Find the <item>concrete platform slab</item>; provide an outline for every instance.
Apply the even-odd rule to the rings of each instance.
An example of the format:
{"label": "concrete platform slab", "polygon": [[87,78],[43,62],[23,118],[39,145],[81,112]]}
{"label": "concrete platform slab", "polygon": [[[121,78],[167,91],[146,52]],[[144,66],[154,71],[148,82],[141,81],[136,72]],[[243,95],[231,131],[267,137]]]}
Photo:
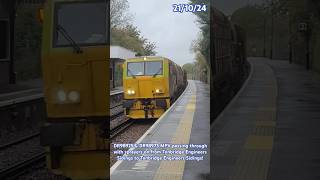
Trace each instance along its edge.
{"label": "concrete platform slab", "polygon": [[[176,144],[207,144],[206,152],[203,156],[203,161],[189,161],[185,160],[175,161],[164,161],[146,160],[118,161],[111,169],[111,180],[129,179],[136,180],[165,179],[204,179],[210,175],[210,166],[209,149],[208,145],[209,139],[210,108],[209,87],[201,82],[189,81],[189,85],[182,96],[175,103],[136,143],[169,143],[173,145]],[[194,148],[175,148],[175,150],[180,150],[184,152],[187,150],[194,150]],[[159,150],[168,150],[165,147]],[[162,153],[158,156],[165,157]],[[187,157],[183,155],[178,156],[179,157]],[[138,147],[133,150],[140,150]],[[200,168],[193,168],[196,166]]]}

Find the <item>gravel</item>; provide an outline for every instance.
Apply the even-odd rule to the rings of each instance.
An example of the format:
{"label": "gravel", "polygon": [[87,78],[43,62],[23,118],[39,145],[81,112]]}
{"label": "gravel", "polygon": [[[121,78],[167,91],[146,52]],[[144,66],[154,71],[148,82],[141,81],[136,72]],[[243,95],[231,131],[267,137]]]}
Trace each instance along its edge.
{"label": "gravel", "polygon": [[10,132],[3,130],[2,131],[2,135],[0,137],[0,146],[14,141],[31,135],[39,132],[39,128],[32,129],[26,128],[23,130]]}
{"label": "gravel", "polygon": [[18,180],[65,180],[66,178],[62,176],[58,175],[56,175],[51,172],[47,169],[38,169],[25,175],[19,177]]}
{"label": "gravel", "polygon": [[[14,145],[1,151],[0,152],[0,170],[7,168],[15,164],[27,159],[40,153],[44,152],[44,148],[40,146],[40,144],[39,137],[36,137],[29,140],[16,145]],[[47,169],[43,167],[44,161],[43,164],[35,165],[29,168],[27,173],[23,175],[18,178],[20,180],[61,180],[66,179],[62,176],[59,176],[52,173]]]}
{"label": "gravel", "polygon": [[110,167],[117,161],[116,157],[118,156],[116,155],[114,155],[113,152],[115,149],[113,148],[113,144],[129,143],[134,143],[150,128],[155,121],[156,120],[135,120],[138,122],[136,122],[121,133],[112,139],[110,147]]}
{"label": "gravel", "polygon": [[1,170],[8,167],[27,159],[44,151],[43,147],[41,147],[39,141],[39,137],[36,137],[32,139],[10,147],[1,151],[0,152],[0,160],[1,158],[0,165],[0,170]]}

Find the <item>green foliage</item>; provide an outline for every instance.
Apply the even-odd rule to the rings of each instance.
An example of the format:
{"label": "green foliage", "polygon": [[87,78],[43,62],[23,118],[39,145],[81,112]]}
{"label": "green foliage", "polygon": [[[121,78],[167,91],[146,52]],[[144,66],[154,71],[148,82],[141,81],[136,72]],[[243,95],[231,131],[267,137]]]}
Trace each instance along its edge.
{"label": "green foliage", "polygon": [[129,24],[132,19],[132,15],[128,13],[129,9],[129,4],[127,0],[111,0],[110,5],[110,24],[111,28],[123,27]]}
{"label": "green foliage", "polygon": [[207,7],[207,11],[203,12],[195,12],[194,14],[197,18],[197,22],[201,31],[201,33],[196,40],[192,43],[191,47],[191,51],[195,53],[196,54],[195,58],[196,62],[192,64],[188,64],[184,65],[184,69],[186,69],[188,76],[189,79],[195,79],[204,81],[208,81],[209,68],[210,60],[210,1],[206,0],[207,1],[201,0],[190,0],[188,4],[205,4]]}
{"label": "green foliage", "polygon": [[151,56],[156,54],[155,49],[156,48],[155,43],[150,42],[145,38],[141,34],[137,27],[136,27],[129,23],[132,19],[128,13],[129,5],[127,0],[111,0],[110,9],[111,32],[111,45],[118,45],[131,50],[135,51],[137,56]]}
{"label": "green foliage", "polygon": [[232,15],[231,18],[233,22],[241,26],[246,32],[249,36],[250,38],[254,38],[261,37],[262,34],[263,36],[264,28],[263,30],[264,24],[264,17],[266,16],[260,7],[255,5],[249,5],[235,11]]}
{"label": "green foliage", "polygon": [[154,43],[148,42],[148,40],[142,37],[140,31],[135,26],[131,25],[127,25],[126,27],[122,28],[112,28],[111,31],[111,45],[118,45],[128,49],[130,49],[138,53],[136,54],[140,56],[145,56],[154,55],[156,54],[155,49],[156,47]]}
{"label": "green foliage", "polygon": [[[273,58],[284,59],[288,58],[289,54],[288,50],[289,36],[289,23],[288,16],[283,6],[278,4],[274,1],[273,5],[276,7],[270,7],[269,4],[261,6],[259,5],[248,5],[237,10],[232,14],[231,21],[241,26],[245,31],[247,35],[247,52],[248,56],[263,56],[264,48],[266,53],[265,55],[268,56],[271,54],[271,42],[273,42]],[[272,23],[272,16],[273,18],[273,26]],[[272,34],[272,28],[274,32]]]}
{"label": "green foliage", "polygon": [[210,64],[210,1],[206,0],[207,1],[201,0],[190,0],[190,4],[206,4],[207,8],[207,11],[203,12],[195,12],[194,15],[197,16],[197,22],[199,25],[201,30],[201,34],[197,40],[193,43],[192,48],[191,46],[193,52],[198,52],[198,51],[205,57],[207,64]]}
{"label": "green foliage", "polygon": [[188,64],[184,64],[182,67],[188,74],[192,74],[193,69],[194,65],[193,63],[186,63]]}
{"label": "green foliage", "polygon": [[186,63],[188,64],[184,64],[182,67],[184,71],[185,70],[187,74],[187,79],[192,79],[194,76],[194,72],[193,72],[195,65],[194,63]]}

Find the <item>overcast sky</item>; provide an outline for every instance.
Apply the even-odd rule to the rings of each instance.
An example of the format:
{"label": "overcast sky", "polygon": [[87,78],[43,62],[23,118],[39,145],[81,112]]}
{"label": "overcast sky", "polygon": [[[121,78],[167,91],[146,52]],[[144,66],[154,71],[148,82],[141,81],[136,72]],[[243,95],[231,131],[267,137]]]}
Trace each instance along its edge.
{"label": "overcast sky", "polygon": [[142,35],[150,41],[155,42],[157,47],[156,50],[158,54],[156,55],[164,56],[172,60],[180,65],[194,61],[194,54],[190,52],[191,42],[197,38],[199,31],[200,31],[196,22],[196,17],[191,13],[177,13],[173,12],[172,4],[177,3],[188,3],[188,0],[128,0],[130,7],[130,11],[134,17],[132,23],[141,31]]}

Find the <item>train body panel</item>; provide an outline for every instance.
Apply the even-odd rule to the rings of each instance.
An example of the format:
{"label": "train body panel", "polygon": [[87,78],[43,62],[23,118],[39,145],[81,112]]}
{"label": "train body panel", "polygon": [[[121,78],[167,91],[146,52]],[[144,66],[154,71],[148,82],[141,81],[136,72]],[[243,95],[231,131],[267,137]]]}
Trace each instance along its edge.
{"label": "train body panel", "polygon": [[[109,130],[108,122],[109,110],[109,60],[110,52],[107,40],[109,35],[106,22],[109,15],[107,5],[105,0],[47,0],[44,6],[44,13],[42,47],[42,66],[44,85],[44,93],[47,110],[47,120],[44,124],[41,130],[40,137],[41,145],[46,146],[47,154],[47,166],[54,172],[75,179],[106,179],[109,169],[108,160],[106,156],[109,150],[109,144],[107,133]],[[92,13],[83,13],[88,10]]]}
{"label": "train body panel", "polygon": [[215,100],[213,100],[213,116],[216,117],[221,111],[241,86],[242,83],[245,78],[248,69],[248,65],[246,61],[246,43],[245,41],[246,37],[245,33],[240,26],[232,23],[224,14],[217,10],[218,9],[213,8],[211,12],[212,23],[211,28],[211,42],[214,44],[211,47],[211,59],[213,59],[212,70],[213,74],[211,89],[211,98]]}
{"label": "train body panel", "polygon": [[[109,84],[105,83],[100,82],[106,82],[106,77],[109,77],[107,72],[108,66],[107,61],[103,60],[108,54],[106,48],[101,48],[97,49],[84,49],[83,54],[79,55],[70,54],[67,52],[56,52],[52,51],[54,54],[43,58],[44,72],[45,82],[47,82],[45,91],[48,117],[51,118],[63,118],[84,117],[107,116],[108,102],[107,92],[101,90],[106,90]],[[50,62],[55,61],[54,64]]]}
{"label": "train body panel", "polygon": [[[70,45],[72,43],[62,39],[75,34],[79,29],[73,29],[69,23],[77,18],[66,15],[69,10],[73,4],[78,4],[81,6],[79,2],[86,4],[90,1],[58,1],[48,1],[45,10],[44,33],[42,53],[43,74],[45,86],[45,95],[46,99],[48,116],[53,118],[103,116],[107,116],[109,112],[104,109],[108,109],[108,98],[106,90],[109,85],[108,81],[109,77],[108,69],[109,65],[107,59],[109,56],[109,49],[106,45],[97,45],[94,43],[81,46],[81,53],[74,52],[77,45]],[[92,18],[100,15],[101,20],[105,20],[105,13],[93,15]],[[97,25],[96,29],[89,29],[86,31],[101,31]],[[61,22],[57,21],[60,19],[71,19],[65,22],[61,20]],[[101,26],[103,32],[98,33],[106,33],[105,27]],[[77,43],[86,42],[79,38]],[[103,4],[105,1],[92,1]],[[93,38],[89,36],[89,32],[82,33],[88,33],[88,39]],[[78,7],[79,11],[85,7]],[[74,33],[66,31],[72,29]],[[85,25],[84,22],[77,26]],[[90,36],[98,36],[95,34]],[[75,24],[79,22],[72,22]],[[61,17],[59,16],[60,11]]]}
{"label": "train body panel", "polygon": [[126,115],[133,119],[138,119],[159,118],[171,104],[183,89],[185,87],[184,72],[180,67],[168,59],[161,57],[140,57],[138,58],[128,59],[124,65],[123,77],[124,87],[124,104]]}

